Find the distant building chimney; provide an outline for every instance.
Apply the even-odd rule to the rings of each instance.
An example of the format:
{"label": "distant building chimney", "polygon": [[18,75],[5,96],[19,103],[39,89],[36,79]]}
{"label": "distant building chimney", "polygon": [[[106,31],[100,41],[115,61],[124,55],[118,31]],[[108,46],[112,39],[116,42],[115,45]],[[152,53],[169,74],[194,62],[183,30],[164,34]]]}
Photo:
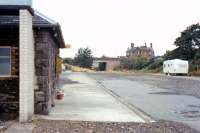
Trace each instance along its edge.
{"label": "distant building chimney", "polygon": [[147,43],[145,41],[145,47],[147,47]]}
{"label": "distant building chimney", "polygon": [[153,44],[151,43],[150,42],[150,47],[153,48]]}
{"label": "distant building chimney", "polygon": [[131,49],[134,49],[135,45],[134,47],[134,43],[131,43]]}

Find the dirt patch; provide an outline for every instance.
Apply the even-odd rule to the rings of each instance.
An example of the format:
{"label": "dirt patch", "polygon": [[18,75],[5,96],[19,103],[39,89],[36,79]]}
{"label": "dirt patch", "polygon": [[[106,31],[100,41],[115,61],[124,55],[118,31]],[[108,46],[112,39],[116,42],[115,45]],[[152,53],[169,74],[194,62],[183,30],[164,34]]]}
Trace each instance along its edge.
{"label": "dirt patch", "polygon": [[33,133],[200,133],[186,125],[179,123],[167,121],[161,121],[154,123],[146,124],[148,123],[119,123],[99,122],[86,122],[66,121],[53,121],[39,120],[41,121],[36,121],[33,123],[37,125],[36,126],[33,131]]}

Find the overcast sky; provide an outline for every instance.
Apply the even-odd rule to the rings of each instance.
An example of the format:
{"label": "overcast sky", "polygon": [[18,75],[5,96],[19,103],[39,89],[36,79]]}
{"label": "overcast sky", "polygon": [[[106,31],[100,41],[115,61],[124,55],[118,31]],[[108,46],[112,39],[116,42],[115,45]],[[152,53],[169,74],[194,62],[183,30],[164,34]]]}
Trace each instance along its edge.
{"label": "overcast sky", "polygon": [[125,55],[126,50],[129,45],[132,42],[139,46],[144,45],[145,41],[148,44],[152,42],[156,55],[160,55],[164,54],[166,50],[170,50],[174,48],[173,43],[176,38],[181,34],[179,33],[189,25],[200,22],[200,0],[33,0],[33,4],[34,8],[50,18],[60,23],[62,27],[65,42],[72,45],[71,49],[61,51],[61,57],[73,57],[79,47],[88,47],[92,49],[94,56],[101,56],[103,55],[116,57]]}

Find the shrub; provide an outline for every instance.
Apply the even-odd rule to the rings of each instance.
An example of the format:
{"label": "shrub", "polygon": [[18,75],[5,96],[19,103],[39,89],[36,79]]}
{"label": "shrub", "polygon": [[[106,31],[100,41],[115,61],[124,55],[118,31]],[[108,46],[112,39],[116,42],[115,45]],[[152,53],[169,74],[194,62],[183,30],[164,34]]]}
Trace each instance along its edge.
{"label": "shrub", "polygon": [[147,69],[151,69],[149,70],[161,68],[163,65],[163,59],[155,59],[152,63],[148,65]]}
{"label": "shrub", "polygon": [[125,69],[129,70],[133,69],[138,70],[145,68],[148,64],[148,60],[144,58],[122,58],[120,61],[120,67],[119,68],[121,69]]}
{"label": "shrub", "polygon": [[144,58],[137,58],[133,59],[133,67],[135,70],[139,70],[143,69],[147,66],[148,62],[148,60]]}

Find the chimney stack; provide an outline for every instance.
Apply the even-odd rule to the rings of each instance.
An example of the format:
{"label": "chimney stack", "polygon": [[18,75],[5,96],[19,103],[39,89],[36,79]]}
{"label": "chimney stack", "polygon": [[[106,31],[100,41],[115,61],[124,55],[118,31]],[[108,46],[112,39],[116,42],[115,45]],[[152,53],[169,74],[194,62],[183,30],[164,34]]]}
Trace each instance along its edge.
{"label": "chimney stack", "polygon": [[150,42],[150,47],[153,48],[153,44],[151,43]]}
{"label": "chimney stack", "polygon": [[147,43],[145,41],[145,47],[147,47]]}
{"label": "chimney stack", "polygon": [[135,45],[134,47],[134,43],[131,43],[131,49],[134,49]]}

